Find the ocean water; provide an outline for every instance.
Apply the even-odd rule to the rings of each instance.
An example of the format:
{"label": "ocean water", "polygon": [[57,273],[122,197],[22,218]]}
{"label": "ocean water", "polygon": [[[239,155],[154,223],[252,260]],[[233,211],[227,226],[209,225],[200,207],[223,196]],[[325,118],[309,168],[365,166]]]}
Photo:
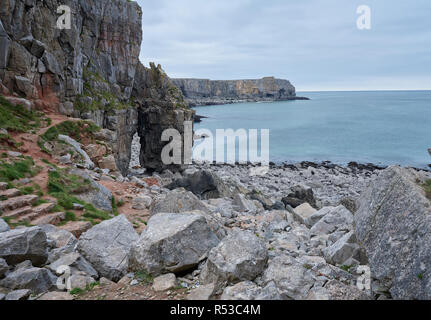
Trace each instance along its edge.
{"label": "ocean water", "polygon": [[322,161],[328,160],[342,165],[352,161],[385,165],[397,164],[418,167],[427,167],[431,162],[427,149],[431,147],[431,91],[365,91],[363,92],[315,92],[297,93],[312,99],[307,101],[302,100],[264,103],[248,103],[195,107],[196,114],[209,117],[200,123],[195,124],[195,130],[201,128],[209,129],[215,135],[215,129],[270,129],[270,146],[269,150],[270,160],[275,162]]}

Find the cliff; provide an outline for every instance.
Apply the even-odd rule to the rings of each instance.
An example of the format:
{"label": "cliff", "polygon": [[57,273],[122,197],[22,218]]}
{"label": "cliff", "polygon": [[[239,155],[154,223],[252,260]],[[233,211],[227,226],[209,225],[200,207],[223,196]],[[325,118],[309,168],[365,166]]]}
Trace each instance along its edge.
{"label": "cliff", "polygon": [[295,88],[288,80],[278,79],[271,77],[266,77],[261,79],[241,80],[219,80],[197,79],[172,79],[173,83],[180,88],[183,94],[191,105],[204,105],[225,104],[239,102],[266,101],[277,101],[286,100],[305,99],[296,96]]}
{"label": "cliff", "polygon": [[[154,66],[149,69],[141,65],[138,59],[142,40],[142,11],[137,3],[124,0],[51,0],[47,1],[31,0],[2,0],[0,11],[0,92],[11,101],[17,101],[36,109],[52,112],[57,112],[74,117],[94,120],[99,126],[111,130],[111,142],[119,169],[125,174],[130,160],[131,143],[134,133],[139,132],[145,135],[141,138],[148,154],[142,157],[142,161],[151,160],[140,164],[150,169],[161,169],[160,154],[156,154],[163,146],[160,140],[161,129],[168,126],[180,129],[179,124],[193,116],[192,112],[161,69]],[[60,14],[56,11],[60,5],[67,5],[71,10],[71,29],[58,29],[57,24]],[[158,121],[162,121],[163,125],[153,125]]]}

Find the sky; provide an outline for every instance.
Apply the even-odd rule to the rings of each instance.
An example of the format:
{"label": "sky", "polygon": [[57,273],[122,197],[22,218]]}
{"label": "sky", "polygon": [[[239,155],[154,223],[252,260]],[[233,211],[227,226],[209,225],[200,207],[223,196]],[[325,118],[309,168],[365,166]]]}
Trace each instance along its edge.
{"label": "sky", "polygon": [[[137,0],[143,10],[143,40],[140,59],[146,66],[150,62],[160,63],[170,77],[201,78],[217,80],[261,78],[269,75],[290,80],[298,91],[343,90],[418,90],[431,89],[431,0],[212,0]],[[367,5],[371,10],[371,30],[361,30],[357,29],[357,7]]]}

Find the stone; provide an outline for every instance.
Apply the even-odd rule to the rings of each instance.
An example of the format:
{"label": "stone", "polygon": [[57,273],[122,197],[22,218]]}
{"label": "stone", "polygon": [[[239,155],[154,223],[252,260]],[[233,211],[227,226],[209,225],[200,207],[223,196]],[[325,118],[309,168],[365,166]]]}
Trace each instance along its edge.
{"label": "stone", "polygon": [[31,291],[27,289],[24,289],[20,290],[15,290],[10,292],[6,295],[5,300],[26,300],[30,297],[31,293]]}
{"label": "stone", "polygon": [[235,193],[235,186],[231,186],[229,185],[214,173],[208,170],[199,170],[192,174],[182,178],[174,180],[172,183],[167,186],[167,188],[172,190],[182,187],[196,195],[202,199],[206,199],[219,198],[233,196]]}
{"label": "stone", "polygon": [[355,286],[351,285],[347,285],[339,281],[335,280],[331,280],[326,283],[324,287],[316,287],[311,290],[310,291],[306,299],[307,300],[347,300],[351,301],[356,300],[371,300],[371,298],[364,292],[360,290]]}
{"label": "stone", "polygon": [[10,228],[8,224],[2,219],[0,217],[0,233],[5,232],[10,230]]}
{"label": "stone", "polygon": [[32,268],[19,268],[14,271],[9,273],[4,279],[0,281],[0,285],[12,289],[29,289],[31,292],[36,294],[43,293],[50,290],[54,286],[56,282],[56,278],[48,269],[42,268],[30,267]]}
{"label": "stone", "polygon": [[96,144],[91,144],[84,146],[84,149],[94,163],[98,163],[106,154],[107,153],[107,149],[106,146],[98,143],[94,143]]}
{"label": "stone", "polygon": [[234,198],[234,205],[237,206],[239,212],[254,212],[256,211],[256,207],[252,201],[245,198],[245,195],[241,194],[236,194]]}
{"label": "stone", "polygon": [[[58,269],[60,266],[68,266],[83,272],[94,278],[98,278],[98,272],[92,267],[90,263],[77,252],[72,252],[65,255],[48,265],[48,268],[56,274]],[[59,275],[62,273],[58,274]]]}
{"label": "stone", "polygon": [[74,288],[83,289],[81,290],[86,289],[86,287],[92,283],[96,282],[95,281],[93,278],[87,275],[83,274],[72,274],[69,280],[70,280],[70,285],[71,289],[76,289]]}
{"label": "stone", "polygon": [[220,300],[281,300],[281,296],[278,291],[273,282],[270,282],[266,287],[262,288],[258,286],[254,283],[250,281],[244,281],[231,286],[224,289],[222,296],[221,294]]}
{"label": "stone", "polygon": [[310,206],[311,205],[307,203],[303,203],[295,208],[293,211],[293,216],[295,220],[302,224],[306,224],[305,221],[315,213],[316,213],[317,210]]}
{"label": "stone", "polygon": [[152,202],[152,198],[148,196],[144,195],[138,195],[138,196],[132,199],[132,209],[139,210],[145,210],[149,208]]}
{"label": "stone", "polygon": [[335,265],[364,265],[368,263],[367,258],[365,254],[361,248],[357,243],[356,237],[353,231],[351,231],[342,237],[332,245],[322,250],[325,258],[328,263]]}
{"label": "stone", "polygon": [[116,283],[104,277],[103,277],[101,278],[100,278],[99,282],[101,286],[108,286],[113,285]]}
{"label": "stone", "polygon": [[70,300],[74,300],[74,297],[70,294],[67,292],[66,292],[50,291],[52,292],[48,292],[39,297],[37,300],[52,301],[57,301],[66,300],[64,301]]}
{"label": "stone", "polygon": [[152,215],[162,212],[169,212],[174,213],[187,212],[195,210],[199,210],[206,211],[208,210],[204,203],[197,198],[193,193],[183,190],[179,189],[170,192],[164,195],[159,196],[154,199],[151,205],[151,209],[150,211]]}
{"label": "stone", "polygon": [[198,287],[191,290],[190,291],[186,298],[188,300],[210,300],[213,296],[215,292],[215,285],[213,284],[209,284],[205,285],[201,285]]}
{"label": "stone", "polygon": [[294,208],[304,203],[309,203],[312,207],[317,208],[316,199],[315,199],[313,190],[310,188],[299,185],[298,185],[291,188],[289,193],[282,199],[282,201],[286,206],[289,205]]}
{"label": "stone", "polygon": [[345,207],[341,205],[332,209],[327,213],[316,223],[313,226],[310,230],[311,235],[313,236],[325,234],[329,234],[333,233],[337,231],[341,231],[345,233],[353,229],[353,217],[352,213],[345,208]]}
{"label": "stone", "polygon": [[310,228],[311,228],[327,214],[333,210],[335,208],[333,207],[323,207],[323,208],[315,212],[310,216],[306,218],[304,222],[307,227]]}
{"label": "stone", "polygon": [[58,213],[53,213],[42,216],[31,221],[32,226],[33,225],[40,226],[48,224],[52,224],[55,225],[61,223],[65,218],[66,217],[65,212],[56,212]]}
{"label": "stone", "polygon": [[342,205],[347,209],[353,214],[358,210],[358,203],[356,199],[349,197],[344,197],[340,200],[339,204]]}
{"label": "stone", "polygon": [[30,259],[35,266],[42,266],[46,261],[48,257],[47,246],[47,240],[45,232],[44,233],[40,227],[33,227],[29,228],[16,229],[9,231],[0,233],[0,258],[4,258],[9,265],[13,265]]}
{"label": "stone", "polygon": [[175,288],[176,286],[176,278],[175,274],[171,273],[168,273],[154,278],[152,288],[155,291],[164,291]]}
{"label": "stone", "polygon": [[124,215],[120,215],[112,219],[104,221],[82,234],[78,242],[78,250],[89,263],[98,271],[99,275],[107,278],[113,281],[117,281],[127,273],[129,262],[129,256],[130,250],[134,243],[140,238],[131,224]]}
{"label": "stone", "polygon": [[102,169],[108,169],[111,171],[118,171],[117,165],[115,159],[113,155],[108,155],[108,156],[101,158],[98,162],[98,166]]}
{"label": "stone", "polygon": [[86,152],[82,149],[80,144],[75,140],[70,137],[65,135],[59,134],[58,139],[65,142],[73,147],[84,159],[84,167],[87,169],[94,169],[95,165],[94,164]]}
{"label": "stone", "polygon": [[73,221],[68,223],[60,228],[62,229],[69,232],[74,236],[76,237],[80,237],[82,233],[83,233],[92,228],[92,226],[91,222],[87,221]]}
{"label": "stone", "polygon": [[9,267],[5,260],[1,258],[0,259],[0,278],[2,278],[6,273],[9,269]]}
{"label": "stone", "polygon": [[314,281],[310,271],[294,259],[288,256],[280,255],[269,261],[268,266],[262,277],[262,281],[265,285],[273,281],[282,298],[285,299],[301,300],[305,299],[314,283]]}
{"label": "stone", "polygon": [[131,250],[130,263],[130,268],[134,271],[145,270],[153,275],[157,275],[167,272],[182,272],[193,268],[204,259],[210,249],[217,245],[219,240],[209,227],[206,220],[202,215],[190,213],[158,213],[150,218],[145,229]]}
{"label": "stone", "polygon": [[79,176],[90,181],[92,188],[84,193],[80,193],[75,195],[80,200],[93,204],[97,208],[104,211],[112,212],[112,201],[113,197],[111,191],[102,185],[96,182],[86,171],[78,169],[71,169],[70,174],[78,175]]}
{"label": "stone", "polygon": [[431,208],[430,199],[426,197],[422,184],[428,177],[412,169],[407,169],[396,166],[392,166],[382,171],[362,194],[359,200],[359,209],[355,214],[355,232],[359,241],[366,251],[368,258],[373,280],[378,283],[379,291],[385,291],[391,295],[393,299],[410,300],[431,300]]}
{"label": "stone", "polygon": [[220,287],[227,283],[234,283],[246,280],[253,280],[262,273],[266,265],[268,258],[268,253],[265,244],[250,231],[245,231],[235,230],[223,239],[220,243],[209,252],[207,261],[200,276],[201,282],[205,284],[215,283]]}

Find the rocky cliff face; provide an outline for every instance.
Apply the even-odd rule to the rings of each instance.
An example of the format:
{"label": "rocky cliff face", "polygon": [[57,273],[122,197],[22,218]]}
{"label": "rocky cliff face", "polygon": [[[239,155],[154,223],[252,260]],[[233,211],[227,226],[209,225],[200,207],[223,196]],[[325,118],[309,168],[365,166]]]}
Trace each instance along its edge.
{"label": "rocky cliff face", "polygon": [[[190,118],[192,114],[182,99],[181,93],[174,92],[173,87],[162,71],[154,72],[157,68],[147,69],[140,64],[138,59],[142,37],[142,12],[137,3],[124,0],[44,0],[2,0],[0,11],[0,88],[3,95],[16,98],[25,98],[30,106],[47,111],[57,111],[70,116],[93,120],[99,125],[112,131],[110,138],[119,168],[124,174],[128,167],[133,134],[138,131],[146,135],[142,137],[147,152],[162,150],[159,133],[165,126],[178,127],[182,120]],[[60,5],[67,5],[71,10],[71,28],[60,30],[57,26],[57,21],[61,14],[56,11]],[[161,168],[159,154],[149,154],[140,158],[144,161],[152,159],[142,165],[151,169]],[[151,122],[163,120],[164,124],[159,127]],[[182,115],[180,109],[186,110]]]}
{"label": "rocky cliff face", "polygon": [[239,102],[254,101],[269,101],[290,100],[299,99],[296,95],[295,88],[288,80],[277,79],[273,77],[264,77],[266,78],[251,80],[219,80],[215,81],[206,79],[172,79],[173,83],[180,88],[183,94],[191,105],[204,105],[223,104]]}

